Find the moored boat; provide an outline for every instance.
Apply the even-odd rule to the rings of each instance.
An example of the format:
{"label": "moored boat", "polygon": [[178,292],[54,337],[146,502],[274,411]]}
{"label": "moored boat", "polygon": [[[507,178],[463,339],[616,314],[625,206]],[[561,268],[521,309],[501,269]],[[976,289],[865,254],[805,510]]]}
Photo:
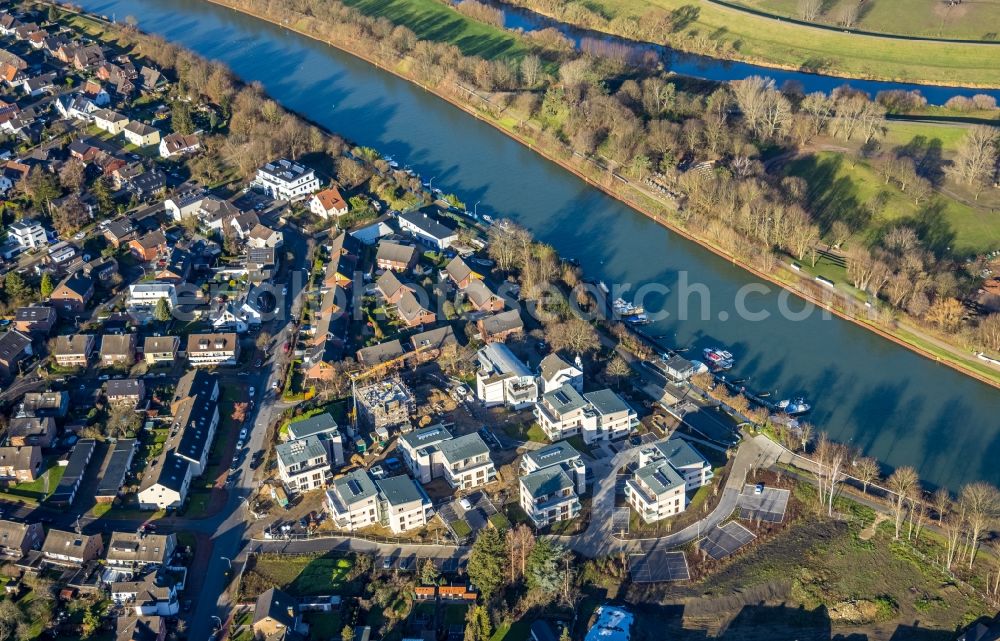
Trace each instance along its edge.
{"label": "moored boat", "polygon": [[811,405],[805,401],[804,397],[797,397],[793,399],[786,399],[779,402],[777,407],[789,416],[794,416],[804,414],[811,410]]}
{"label": "moored boat", "polygon": [[733,355],[728,351],[716,348],[704,348],[703,353],[707,366],[716,371],[731,369],[734,364]]}

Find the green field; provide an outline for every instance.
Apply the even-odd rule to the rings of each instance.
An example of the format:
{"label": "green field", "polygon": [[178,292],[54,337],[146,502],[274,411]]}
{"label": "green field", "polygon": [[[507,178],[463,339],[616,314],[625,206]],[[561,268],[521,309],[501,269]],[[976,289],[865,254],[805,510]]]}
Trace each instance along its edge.
{"label": "green field", "polygon": [[[787,174],[803,177],[809,185],[808,199],[814,215],[824,231],[836,220],[842,220],[858,231],[856,235],[870,241],[883,227],[899,221],[906,221],[920,231],[928,246],[942,253],[950,251],[958,254],[979,253],[1000,247],[1000,220],[988,213],[951,199],[936,197],[917,204],[893,184],[887,184],[869,165],[862,162],[853,163],[842,155],[831,152],[822,152],[795,160],[786,167]],[[878,213],[872,216],[870,204],[881,199],[883,204],[875,207]]]}
{"label": "green field", "polygon": [[394,23],[410,28],[419,39],[454,44],[466,55],[483,57],[489,59],[504,57],[520,57],[527,53],[527,48],[519,38],[499,28],[473,20],[453,9],[448,5],[437,0],[343,0],[344,4],[355,8],[366,15],[384,17]]}
{"label": "green field", "polygon": [[[909,41],[858,35],[788,23],[773,18],[754,15],[742,10],[714,4],[708,0],[592,0],[586,3],[570,3],[571,7],[585,7],[589,20],[574,19],[573,15],[554,16],[623,35],[623,24],[649,24],[651,11],[684,17],[672,22],[673,27],[645,37],[686,50],[784,67],[854,77],[917,82],[1000,87],[1000,46]],[[894,12],[895,2],[886,2],[886,9]],[[712,51],[711,47],[717,45],[720,51]]]}
{"label": "green field", "polygon": [[[893,0],[889,2],[866,2],[858,18],[855,29],[881,33],[940,38],[976,40],[996,40],[1000,31],[1000,0],[978,0],[950,6],[941,0]],[[757,10],[798,19],[803,19],[798,0],[734,0],[734,2]],[[813,22],[821,24],[839,25],[845,7],[850,0],[827,0],[821,4],[821,13]]]}

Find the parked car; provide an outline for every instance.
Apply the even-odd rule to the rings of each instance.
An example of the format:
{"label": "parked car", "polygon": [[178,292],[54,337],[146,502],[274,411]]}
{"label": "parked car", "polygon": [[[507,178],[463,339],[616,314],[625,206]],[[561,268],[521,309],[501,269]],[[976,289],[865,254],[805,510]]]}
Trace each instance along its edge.
{"label": "parked car", "polygon": [[460,506],[466,511],[469,511],[473,509],[471,502],[466,498],[462,498],[459,502]]}
{"label": "parked car", "polygon": [[245,426],[240,432],[239,436],[240,440],[245,440],[248,434],[248,430]]}
{"label": "parked car", "polygon": [[765,483],[757,483],[754,489],[754,494],[757,495],[763,494],[762,493],[765,487]]}
{"label": "parked car", "polygon": [[248,393],[250,398],[253,398],[255,393],[255,389],[252,385],[249,389]]}
{"label": "parked car", "polygon": [[384,559],[382,567],[384,570],[392,569],[394,562],[394,557],[390,556]]}

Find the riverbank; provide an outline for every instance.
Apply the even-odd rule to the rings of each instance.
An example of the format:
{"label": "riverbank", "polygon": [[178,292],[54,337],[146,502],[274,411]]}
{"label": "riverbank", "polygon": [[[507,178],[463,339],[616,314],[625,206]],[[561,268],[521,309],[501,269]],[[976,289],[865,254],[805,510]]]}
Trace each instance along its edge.
{"label": "riverbank", "polygon": [[[848,309],[850,296],[846,293],[839,299],[827,299],[812,290],[812,282],[787,270],[777,274],[768,274],[670,219],[668,207],[640,186],[615,174],[609,175],[607,168],[599,167],[600,176],[592,175],[594,161],[573,162],[574,156],[567,151],[564,158],[518,130],[517,119],[497,117],[476,108],[437,87],[425,85],[408,73],[406,60],[400,60],[395,67],[391,67],[344,43],[319,36],[304,29],[294,19],[284,23],[265,14],[242,8],[227,0],[206,0],[212,3],[255,17],[344,51],[396,76],[413,83],[445,100],[454,106],[501,131],[581,179],[685,238],[696,243],[744,269],[760,279],[787,290],[820,308],[872,331],[931,360],[943,364],[992,386],[1000,388],[1000,371],[953,348],[945,349],[938,340],[927,336],[918,328],[904,325],[898,334],[878,326],[866,318]],[[455,86],[456,91],[474,96],[487,106],[489,100],[467,87]],[[625,189],[633,190],[633,194],[626,193]]]}
{"label": "riverbank", "polygon": [[596,1],[589,10],[568,12],[563,4],[520,0],[496,0],[502,3],[576,27],[634,41],[643,41],[669,47],[678,51],[783,70],[827,75],[841,78],[989,89],[1000,88],[1000,49],[997,45],[909,40],[877,35],[860,35],[818,26],[796,24],[777,18],[766,17],[706,0],[657,0]]}

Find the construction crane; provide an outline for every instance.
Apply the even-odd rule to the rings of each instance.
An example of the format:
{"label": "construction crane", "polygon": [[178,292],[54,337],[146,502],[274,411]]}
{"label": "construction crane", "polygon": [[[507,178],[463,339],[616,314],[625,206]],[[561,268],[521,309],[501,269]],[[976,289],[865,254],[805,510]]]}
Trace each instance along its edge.
{"label": "construction crane", "polygon": [[392,369],[396,366],[404,363],[409,359],[417,356],[423,352],[436,347],[433,343],[419,346],[414,350],[372,366],[368,369],[350,374],[352,389],[352,410],[351,423],[353,431],[357,434],[357,418],[358,412],[357,403],[356,384],[360,381],[368,379]]}

